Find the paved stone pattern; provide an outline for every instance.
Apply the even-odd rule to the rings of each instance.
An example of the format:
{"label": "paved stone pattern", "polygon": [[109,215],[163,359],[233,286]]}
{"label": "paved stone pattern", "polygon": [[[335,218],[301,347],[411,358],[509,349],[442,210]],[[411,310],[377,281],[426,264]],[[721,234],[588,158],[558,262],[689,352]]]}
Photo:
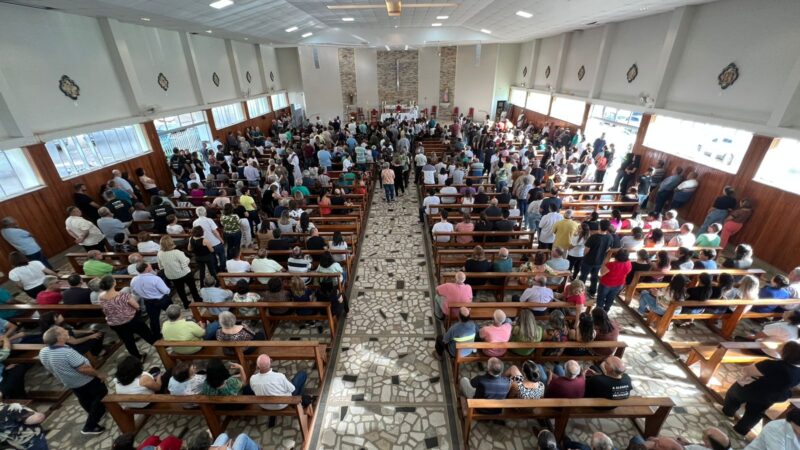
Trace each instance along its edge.
{"label": "paved stone pattern", "polygon": [[427,265],[422,230],[417,221],[416,191],[413,186],[393,204],[383,201],[383,188],[376,186],[351,299],[351,309],[346,324],[323,416],[318,449],[449,449],[454,447],[449,431],[444,392],[439,363],[432,356],[434,333]]}

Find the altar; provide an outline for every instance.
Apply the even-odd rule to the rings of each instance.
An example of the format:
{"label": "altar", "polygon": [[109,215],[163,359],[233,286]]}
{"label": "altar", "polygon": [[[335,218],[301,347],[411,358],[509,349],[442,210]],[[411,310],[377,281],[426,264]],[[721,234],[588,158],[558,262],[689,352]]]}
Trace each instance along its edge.
{"label": "altar", "polygon": [[406,120],[416,120],[419,116],[418,106],[414,103],[404,104],[392,104],[384,103],[381,108],[381,113],[380,117],[381,121],[391,118],[401,121]]}
{"label": "altar", "polygon": [[392,118],[399,121],[413,121],[417,119],[419,115],[417,111],[411,111],[409,112],[393,112],[391,113],[387,112],[380,114],[380,120],[383,121]]}

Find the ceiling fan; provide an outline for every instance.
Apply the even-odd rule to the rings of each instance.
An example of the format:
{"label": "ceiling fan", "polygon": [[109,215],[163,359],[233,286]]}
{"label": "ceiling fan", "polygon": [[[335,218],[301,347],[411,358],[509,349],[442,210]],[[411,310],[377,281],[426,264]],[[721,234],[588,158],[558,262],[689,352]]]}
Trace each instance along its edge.
{"label": "ceiling fan", "polygon": [[401,15],[403,7],[410,8],[428,8],[451,7],[456,7],[459,5],[455,2],[435,3],[415,3],[403,5],[402,0],[385,0],[385,4],[341,5],[328,5],[327,8],[331,10],[345,10],[368,9],[381,9],[385,7],[389,16],[393,17]]}

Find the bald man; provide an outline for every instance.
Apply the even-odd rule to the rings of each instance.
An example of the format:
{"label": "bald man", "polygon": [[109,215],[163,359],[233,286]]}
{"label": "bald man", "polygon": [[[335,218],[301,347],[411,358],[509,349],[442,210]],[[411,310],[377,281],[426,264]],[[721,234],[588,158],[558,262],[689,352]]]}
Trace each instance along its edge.
{"label": "bald man", "polygon": [[465,284],[466,276],[463,271],[456,272],[454,282],[441,284],[436,289],[436,295],[435,300],[437,307],[434,312],[438,319],[443,320],[448,313],[452,318],[458,314],[458,309],[448,306],[454,303],[471,303],[473,299],[473,295],[472,286]]}
{"label": "bald man", "polygon": [[594,369],[587,369],[586,374],[587,378],[585,396],[587,398],[604,398],[612,400],[628,399],[633,388],[631,379],[626,373],[626,366],[619,357],[611,356],[601,364],[599,373]]}
{"label": "bald man", "polygon": [[555,374],[548,377],[548,383],[546,393],[546,398],[583,398],[585,393],[586,379],[578,362],[574,360],[568,360],[565,364],[562,370],[558,374],[559,370],[554,370]]}
{"label": "bald man", "polygon": [[[271,358],[265,354],[260,354],[256,362],[257,372],[251,376],[249,384],[255,395],[262,396],[295,396],[302,395],[305,384],[308,376],[306,372],[302,370],[297,373],[290,382],[284,374],[272,370],[271,363]],[[262,404],[261,407],[266,410],[279,410],[288,406],[285,404]],[[275,416],[269,418],[269,426],[272,427],[275,423]]]}

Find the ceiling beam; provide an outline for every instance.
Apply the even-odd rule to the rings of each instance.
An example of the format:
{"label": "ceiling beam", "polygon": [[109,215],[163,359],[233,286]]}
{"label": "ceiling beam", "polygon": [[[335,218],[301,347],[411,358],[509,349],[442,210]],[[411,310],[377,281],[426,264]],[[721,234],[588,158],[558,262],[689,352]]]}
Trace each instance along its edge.
{"label": "ceiling beam", "polygon": [[792,69],[786,78],[776,98],[775,105],[771,114],[767,122],[767,126],[774,127],[789,126],[789,124],[785,124],[786,117],[792,103],[795,98],[800,99],[800,56],[798,56]]}
{"label": "ceiling beam", "polygon": [[556,92],[560,91],[562,86],[564,67],[566,62],[568,49],[570,45],[571,39],[573,32],[563,33],[560,37],[560,42],[555,66],[554,83],[552,89]]}
{"label": "ceiling beam", "polygon": [[102,37],[110,56],[113,68],[118,78],[132,115],[136,116],[143,113],[147,106],[142,103],[143,91],[134,67],[133,60],[129,50],[127,41],[114,32],[112,24],[112,19],[105,17],[99,17],[97,20],[99,24]]}
{"label": "ceiling beam", "polygon": [[256,56],[258,67],[261,83],[261,91],[265,93],[269,92],[268,81],[268,74],[266,69],[262,52],[262,44],[255,44]]}
{"label": "ceiling beam", "polygon": [[183,53],[185,57],[188,69],[190,81],[192,85],[198,105],[206,105],[200,82],[197,59],[196,53],[189,34],[186,32],[180,32],[180,37]]}
{"label": "ceiling beam", "polygon": [[19,106],[19,100],[10,86],[1,70],[0,71],[0,122],[8,133],[10,138],[32,138],[33,134],[31,130],[24,121],[15,111],[20,111]]}
{"label": "ceiling beam", "polygon": [[542,39],[537,39],[533,41],[530,61],[529,72],[528,80],[526,80],[528,88],[533,88],[535,84],[536,80],[536,73],[540,54],[541,50],[541,45]]}
{"label": "ceiling beam", "polygon": [[604,26],[599,49],[596,57],[595,70],[592,79],[588,97],[595,98],[600,95],[607,68],[611,47],[611,41],[613,40],[617,27],[617,23],[609,23]]}
{"label": "ceiling beam", "polygon": [[230,39],[225,39],[225,43],[228,60],[233,78],[234,88],[238,96],[244,97],[249,96],[243,89],[240,75],[239,62],[238,56],[234,50],[233,43]]}
{"label": "ceiling beam", "polygon": [[655,92],[649,94],[655,97],[655,108],[663,108],[666,103],[667,93],[670,88],[676,72],[678,62],[684,51],[687,39],[688,31],[696,10],[697,6],[685,6],[676,9],[672,14],[669,25],[660,54],[656,72]]}

